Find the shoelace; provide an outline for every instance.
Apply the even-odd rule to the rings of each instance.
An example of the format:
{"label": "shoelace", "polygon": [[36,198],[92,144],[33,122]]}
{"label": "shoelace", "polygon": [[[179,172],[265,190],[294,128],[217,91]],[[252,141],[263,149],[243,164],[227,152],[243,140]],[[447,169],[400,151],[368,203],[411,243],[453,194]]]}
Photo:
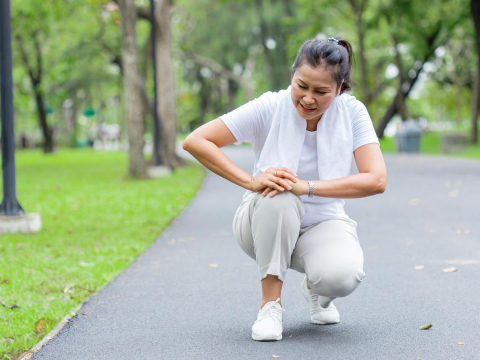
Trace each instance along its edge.
{"label": "shoelace", "polygon": [[309,290],[307,286],[307,290],[309,293],[313,303],[315,306],[315,310],[312,309],[312,315],[318,312],[322,312],[328,309],[329,310],[333,310],[333,309],[330,305],[328,308],[324,308],[322,307],[318,304],[319,296],[319,295],[315,293],[310,289]]}
{"label": "shoelace", "polygon": [[273,304],[273,305],[269,305],[267,309],[265,309],[265,305],[260,311],[260,313],[257,318],[256,322],[263,320],[264,318],[271,317],[277,320],[280,320],[281,313],[286,311],[282,307],[278,307]]}
{"label": "shoelace", "polygon": [[309,293],[312,300],[315,305],[319,304],[318,303],[318,301],[319,295],[315,293],[310,289],[308,287],[308,282],[306,288],[306,289],[308,293]]}
{"label": "shoelace", "polygon": [[[319,308],[318,303],[319,295],[314,293],[314,292],[307,288],[310,294],[310,296],[314,305],[314,308],[311,309],[312,314],[312,316],[314,312],[315,313],[319,312]],[[313,310],[314,309],[316,310]]]}

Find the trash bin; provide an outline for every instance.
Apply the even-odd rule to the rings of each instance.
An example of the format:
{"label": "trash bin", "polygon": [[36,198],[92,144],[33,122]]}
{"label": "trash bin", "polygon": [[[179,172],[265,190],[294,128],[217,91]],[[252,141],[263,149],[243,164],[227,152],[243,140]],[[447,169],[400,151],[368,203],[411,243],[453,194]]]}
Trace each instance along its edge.
{"label": "trash bin", "polygon": [[416,123],[405,122],[403,128],[396,132],[395,136],[397,148],[397,152],[420,153],[420,141],[422,133],[418,125],[414,124]]}

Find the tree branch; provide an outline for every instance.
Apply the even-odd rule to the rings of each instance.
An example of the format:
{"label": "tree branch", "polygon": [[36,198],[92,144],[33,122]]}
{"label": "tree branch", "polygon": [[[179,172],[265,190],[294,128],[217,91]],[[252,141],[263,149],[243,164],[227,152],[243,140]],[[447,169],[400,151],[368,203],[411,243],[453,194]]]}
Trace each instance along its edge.
{"label": "tree branch", "polygon": [[36,87],[39,83],[38,79],[36,77],[30,64],[30,60],[27,52],[24,45],[23,39],[20,35],[16,35],[16,39],[19,45],[22,60],[27,69],[27,71],[34,87]]}
{"label": "tree branch", "polygon": [[42,56],[40,44],[38,37],[38,30],[33,31],[33,37],[35,49],[37,57],[37,76],[36,76],[38,83],[40,83],[42,78],[43,72],[42,60]]}
{"label": "tree branch", "polygon": [[150,9],[141,7],[137,7],[137,16],[139,19],[146,20],[150,22],[151,22]]}
{"label": "tree branch", "polygon": [[215,73],[224,78],[232,80],[240,84],[244,89],[249,99],[254,99],[253,90],[250,85],[243,77],[236,75],[231,71],[225,68],[220,64],[214,60],[194,53],[190,53],[178,52],[177,54],[180,58],[187,59],[191,60],[202,66],[208,67]]}

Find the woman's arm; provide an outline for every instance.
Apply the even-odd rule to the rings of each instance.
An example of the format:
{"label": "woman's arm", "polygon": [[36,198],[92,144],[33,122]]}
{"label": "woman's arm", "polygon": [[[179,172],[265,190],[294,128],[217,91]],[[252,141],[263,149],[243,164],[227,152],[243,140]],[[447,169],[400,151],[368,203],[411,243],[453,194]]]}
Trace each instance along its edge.
{"label": "woman's arm", "polygon": [[183,149],[187,151],[206,167],[213,172],[222,177],[246,189],[253,191],[258,191],[270,186],[280,191],[284,191],[290,187],[287,183],[287,177],[293,180],[289,180],[293,185],[298,181],[290,170],[283,168],[276,168],[280,174],[276,176],[272,175],[276,169],[270,168],[261,175],[254,178],[230,160],[220,149],[220,148],[238,141],[221,119],[215,119],[199,127],[188,136],[183,143]]}
{"label": "woman's arm", "polygon": [[251,189],[251,175],[246,172],[231,161],[220,149],[220,148],[236,142],[236,139],[221,119],[215,119],[201,126],[187,136],[183,143],[183,149],[187,151],[206,167],[213,172],[222,177],[246,189]]}
{"label": "woman's arm", "polygon": [[[359,173],[342,178],[330,180],[324,180],[314,181],[314,195],[319,196],[333,198],[359,198],[369,196],[385,192],[386,187],[387,177],[385,163],[379,145],[375,143],[371,143],[357,148],[354,153],[355,159]],[[306,194],[310,193],[308,188]]]}
{"label": "woman's arm", "polygon": [[[385,192],[387,177],[385,163],[379,145],[375,143],[371,143],[359,147],[355,150],[354,155],[359,173],[338,179],[328,180],[318,180],[314,181],[314,196],[345,199],[350,198],[358,198],[365,197]],[[309,195],[308,180],[298,180],[297,186],[293,186],[291,191],[299,195]],[[262,193],[265,197],[269,192],[271,196],[275,196],[278,192],[269,188]]]}

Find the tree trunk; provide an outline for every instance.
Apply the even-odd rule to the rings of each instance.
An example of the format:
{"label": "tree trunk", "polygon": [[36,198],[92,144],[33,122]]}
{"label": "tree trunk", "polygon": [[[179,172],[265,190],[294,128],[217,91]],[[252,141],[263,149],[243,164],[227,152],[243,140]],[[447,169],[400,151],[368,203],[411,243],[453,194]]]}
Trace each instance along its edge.
{"label": "tree trunk", "polygon": [[44,153],[50,153],[54,151],[53,131],[48,125],[43,92],[41,86],[43,73],[42,58],[42,53],[38,36],[38,31],[31,32],[31,38],[33,39],[36,59],[32,61],[36,63],[36,68],[35,70],[30,60],[29,53],[26,49],[22,36],[17,35],[16,39],[19,45],[22,60],[27,70],[31,83],[34,94],[38,117],[38,121],[44,138],[43,145],[42,145]]}
{"label": "tree trunk", "polygon": [[406,110],[406,93],[405,95],[406,89],[403,87],[407,87],[408,85],[405,78],[405,73],[403,69],[403,66],[400,52],[399,51],[399,41],[397,36],[393,33],[392,38],[394,43],[395,49],[395,62],[399,72],[398,75],[399,87],[398,96],[396,97],[397,101],[397,111],[400,116],[402,121],[407,121]]}
{"label": "tree trunk", "polygon": [[235,104],[234,99],[235,101],[235,96],[238,90],[238,86],[237,83],[230,79],[228,79],[228,111],[231,111],[235,109]]}
{"label": "tree trunk", "polygon": [[123,82],[126,104],[127,122],[127,126],[129,146],[129,166],[128,173],[131,177],[141,179],[146,178],[146,164],[143,151],[144,147],[144,116],[142,102],[142,88],[143,84],[140,72],[138,50],[136,36],[136,21],[137,15],[134,0],[119,0],[118,3],[120,9],[122,34],[121,40],[122,48],[122,67],[124,70]]}
{"label": "tree trunk", "polygon": [[198,68],[197,73],[197,80],[200,82],[201,86],[199,93],[199,126],[202,126],[205,122],[205,118],[208,108],[209,102],[210,96],[211,98],[210,91],[210,87],[209,82],[205,80],[201,74],[200,69],[201,68]]}
{"label": "tree trunk", "polygon": [[176,119],[176,97],[171,48],[170,11],[171,5],[169,0],[158,0],[155,7],[156,35],[156,48],[158,99],[158,112],[161,123],[161,132],[160,157],[164,161],[164,165],[168,166],[173,170],[175,167],[187,164],[184,160],[176,154],[175,150],[176,146],[177,124]]}
{"label": "tree trunk", "polygon": [[43,94],[39,87],[34,85],[35,99],[37,107],[37,111],[39,120],[44,138],[43,149],[44,153],[51,153],[54,151],[53,134],[52,129],[48,126],[47,119],[46,109],[45,108]]}
{"label": "tree trunk", "polygon": [[384,116],[377,127],[376,131],[378,138],[383,138],[384,130],[385,132],[386,127],[393,116],[399,111],[398,104],[402,102],[399,97],[407,98],[409,93],[413,87],[416,82],[423,67],[423,65],[428,59],[428,58],[422,63],[422,67],[418,71],[414,79],[412,79],[407,90],[408,91],[404,91],[403,86],[400,84],[396,94],[390,105],[387,110]]}
{"label": "tree trunk", "polygon": [[[475,79],[473,83],[472,96],[472,119],[471,134],[470,141],[473,145],[478,143],[478,121],[480,102],[480,59],[478,61]],[[478,53],[480,58],[480,49]]]}
{"label": "tree trunk", "polygon": [[267,26],[264,18],[263,11],[263,0],[255,0],[255,3],[257,10],[259,18],[260,36],[261,43],[265,58],[264,64],[267,76],[271,87],[273,91],[279,90],[278,82],[277,81],[274,70],[274,60],[272,52],[268,49],[266,45],[267,36]]}
{"label": "tree trunk", "polygon": [[480,105],[480,0],[471,0],[471,10],[476,34],[475,39],[475,43],[477,51],[477,67],[475,79],[473,86],[472,93],[472,117],[471,138],[470,140],[472,144],[478,144],[478,120]]}
{"label": "tree trunk", "polygon": [[459,84],[457,84],[456,104],[456,122],[457,126],[461,126],[462,122],[462,112],[462,99],[463,85]]}
{"label": "tree trunk", "polygon": [[363,15],[365,2],[360,2],[360,4],[354,0],[350,0],[350,3],[354,11],[355,15],[355,22],[357,33],[359,48],[360,66],[361,74],[362,98],[365,106],[368,108],[372,99],[369,89],[368,85],[367,62],[365,54],[365,46],[364,42],[365,38],[363,20]]}

